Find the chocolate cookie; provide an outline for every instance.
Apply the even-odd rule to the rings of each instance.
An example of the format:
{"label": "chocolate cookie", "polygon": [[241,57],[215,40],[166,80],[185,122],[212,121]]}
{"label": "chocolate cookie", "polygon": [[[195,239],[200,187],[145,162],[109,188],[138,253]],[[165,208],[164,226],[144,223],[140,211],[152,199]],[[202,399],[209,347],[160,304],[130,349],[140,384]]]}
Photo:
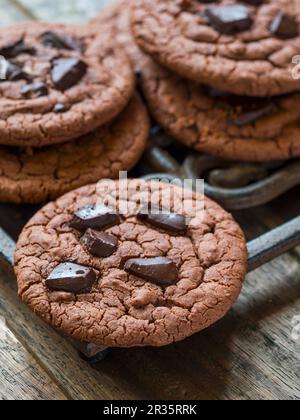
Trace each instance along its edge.
{"label": "chocolate cookie", "polygon": [[1,146],[0,151],[0,201],[36,203],[55,198],[75,188],[95,182],[102,178],[117,178],[120,171],[131,169],[138,160],[144,150],[148,136],[149,128],[148,115],[140,100],[136,97],[129,104],[120,116],[110,125],[105,126],[75,141],[61,145],[49,146],[39,150],[25,150]]}
{"label": "chocolate cookie", "polygon": [[133,7],[133,29],[139,45],[163,65],[185,78],[237,94],[252,96],[267,96],[284,94],[300,89],[300,80],[293,79],[290,71],[293,66],[292,59],[300,52],[300,4],[298,0],[257,0],[235,1],[222,0],[216,1],[208,0],[135,0]]}
{"label": "chocolate cookie", "polygon": [[107,26],[103,26],[96,31],[89,27],[39,23],[30,22],[0,29],[0,54],[9,62],[5,80],[0,81],[0,144],[15,146],[33,146],[38,147],[67,141],[81,136],[108,122],[121,112],[128,102],[132,94],[134,86],[134,76],[127,58],[121,50],[112,45],[112,35]]}
{"label": "chocolate cookie", "polygon": [[136,73],[140,74],[140,66],[144,55],[136,43],[131,31],[130,18],[130,11],[129,4],[131,0],[115,0],[112,4],[100,12],[98,16],[91,20],[91,25],[95,25],[96,31],[104,22],[109,24],[114,35],[113,37],[117,44],[124,50],[131,62]]}
{"label": "chocolate cookie", "polygon": [[300,156],[300,94],[294,94],[270,98],[260,98],[236,96],[187,81],[164,69],[148,58],[143,67],[141,84],[149,106],[156,120],[174,137],[188,146],[197,150],[222,157],[230,160],[257,161],[283,160]]}
{"label": "chocolate cookie", "polygon": [[[209,326],[224,316],[240,293],[246,270],[247,258],[245,241],[242,231],[230,215],[209,199],[194,193],[190,199],[193,204],[200,201],[204,206],[204,214],[186,211],[178,215],[172,205],[169,213],[163,215],[162,219],[129,212],[118,216],[114,210],[100,205],[98,201],[104,190],[97,186],[86,186],[70,193],[47,205],[30,220],[20,236],[15,253],[15,270],[17,277],[19,293],[24,302],[43,319],[57,329],[79,340],[103,345],[119,347],[146,346],[163,346],[183,339]],[[129,204],[134,201],[134,192],[128,194],[127,200],[121,199],[117,188],[124,193],[124,185],[116,182],[105,191],[116,197],[117,203]],[[172,196],[181,197],[182,188],[164,184],[161,188],[161,197],[170,192]],[[105,252],[105,256],[98,256]]]}

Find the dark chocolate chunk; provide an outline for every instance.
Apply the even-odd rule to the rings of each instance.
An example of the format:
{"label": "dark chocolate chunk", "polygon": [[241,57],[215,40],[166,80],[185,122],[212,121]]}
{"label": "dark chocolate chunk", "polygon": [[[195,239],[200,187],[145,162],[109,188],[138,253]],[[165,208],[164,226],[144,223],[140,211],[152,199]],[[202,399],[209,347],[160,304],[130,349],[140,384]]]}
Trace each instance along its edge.
{"label": "dark chocolate chunk", "polygon": [[253,21],[248,8],[243,5],[238,4],[236,5],[212,6],[208,7],[205,11],[205,16],[209,22],[218,32],[226,34],[233,34],[239,32],[245,31],[251,28]]}
{"label": "dark chocolate chunk", "polygon": [[162,210],[158,209],[151,209],[152,213],[149,213],[147,205],[137,216],[139,220],[142,220],[158,228],[166,230],[175,233],[181,234],[185,234],[187,229],[187,225],[186,218],[182,215],[170,212],[165,214]]}
{"label": "dark chocolate chunk", "polygon": [[51,290],[71,292],[73,293],[88,292],[90,291],[96,279],[96,274],[92,268],[79,265],[71,263],[62,263],[53,270],[46,280],[46,286]]}
{"label": "dark chocolate chunk", "polygon": [[21,39],[9,45],[3,46],[0,50],[0,55],[7,59],[15,58],[16,57],[21,54],[26,54],[33,55],[37,52],[34,48],[26,46],[23,39]]}
{"label": "dark chocolate chunk", "polygon": [[41,82],[37,82],[33,84],[23,85],[20,90],[23,97],[38,97],[47,96],[49,91],[47,85]]}
{"label": "dark chocolate chunk", "polygon": [[257,109],[243,113],[237,117],[228,121],[229,123],[237,126],[240,127],[251,124],[264,117],[272,114],[277,111],[277,106],[273,103],[268,103],[270,104],[266,104],[263,108]]}
{"label": "dark chocolate chunk", "polygon": [[219,90],[207,88],[203,88],[203,92],[211,97],[216,101],[215,106],[225,110],[228,114],[228,123],[239,126],[241,127],[252,123],[265,116],[273,114],[277,109],[276,100],[274,99],[258,97],[250,97],[235,95]]}
{"label": "dark chocolate chunk", "polygon": [[63,113],[67,111],[67,107],[64,104],[59,103],[55,104],[54,109],[53,108],[54,112],[59,113]]}
{"label": "dark chocolate chunk", "polygon": [[8,64],[6,74],[6,80],[11,81],[26,80],[30,80],[30,76],[25,72],[24,72],[22,68],[15,64],[10,62],[8,62]]}
{"label": "dark chocolate chunk", "polygon": [[75,58],[61,58],[59,59],[55,59],[53,62],[51,74],[54,85],[58,90],[64,91],[72,87],[78,83],[84,76],[87,70],[87,66],[84,62],[79,59]]}
{"label": "dark chocolate chunk", "polygon": [[110,256],[117,250],[118,242],[117,238],[111,235],[109,235],[103,232],[96,231],[92,229],[88,229],[81,239],[81,241],[87,249],[93,256],[106,258]]}
{"label": "dark chocolate chunk", "polygon": [[299,34],[299,25],[296,20],[292,17],[288,15],[281,12],[276,15],[276,16],[272,22],[270,28],[271,33],[280,38],[287,39],[294,38],[298,36]]}
{"label": "dark chocolate chunk", "polygon": [[164,286],[169,286],[174,284],[177,282],[179,273],[177,268],[175,264],[169,259],[164,257],[157,257],[159,258],[137,259],[131,259],[127,261],[124,268],[129,273],[133,275],[141,278],[153,283]]}
{"label": "dark chocolate chunk", "polygon": [[116,225],[120,223],[120,217],[109,208],[105,206],[89,206],[84,208],[83,208],[76,212],[70,224],[71,227],[83,233],[89,228],[97,230],[101,230],[108,227]]}
{"label": "dark chocolate chunk", "polygon": [[69,36],[63,36],[56,33],[52,31],[46,31],[41,37],[43,45],[50,48],[62,49],[80,51],[82,50],[82,46],[81,42],[77,39]]}

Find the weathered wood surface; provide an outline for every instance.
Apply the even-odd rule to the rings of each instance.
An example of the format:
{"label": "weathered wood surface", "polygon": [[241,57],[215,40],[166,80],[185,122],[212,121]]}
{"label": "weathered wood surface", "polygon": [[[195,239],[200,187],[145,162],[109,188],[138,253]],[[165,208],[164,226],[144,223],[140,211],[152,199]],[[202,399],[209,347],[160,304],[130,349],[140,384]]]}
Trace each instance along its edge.
{"label": "weathered wood surface", "polygon": [[10,329],[8,328],[4,319],[0,316],[0,400],[11,400],[15,399],[22,400],[26,400],[30,397],[36,400],[53,400],[51,399],[65,400],[64,394],[45,371],[38,363],[28,352]]}
{"label": "weathered wood surface", "polygon": [[[295,250],[248,275],[242,295],[228,316],[212,328],[185,341],[162,349],[127,349],[114,350],[108,358],[93,368],[81,360],[72,346],[63,338],[41,321],[24,306],[17,297],[14,277],[6,271],[0,271],[0,399],[196,399],[300,399],[300,343],[292,340],[292,321],[300,312],[300,250]],[[68,0],[64,2],[57,0],[0,0],[0,24],[29,19],[41,19],[54,20],[80,22],[94,14],[101,6],[101,0]],[[299,188],[266,206],[236,214],[249,239],[255,237],[300,213]],[[0,223],[12,236],[17,237],[21,227],[36,208],[0,205]]]}

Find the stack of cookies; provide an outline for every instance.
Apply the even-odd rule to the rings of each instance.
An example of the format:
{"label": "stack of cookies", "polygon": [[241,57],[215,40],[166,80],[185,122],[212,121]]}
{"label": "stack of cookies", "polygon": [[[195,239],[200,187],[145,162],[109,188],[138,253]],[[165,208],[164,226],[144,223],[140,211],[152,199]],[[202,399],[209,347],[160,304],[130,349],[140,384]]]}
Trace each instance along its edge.
{"label": "stack of cookies", "polygon": [[[14,258],[19,294],[23,301],[41,318],[56,329],[78,341],[92,343],[101,346],[121,347],[164,346],[181,340],[208,327],[225,315],[240,293],[246,272],[247,254],[245,239],[241,229],[229,214],[209,199],[195,192],[190,194],[188,206],[181,187],[167,184],[153,185],[136,180],[129,186],[123,181],[116,181],[100,186],[90,185],[68,193],[41,209],[26,225],[18,241]],[[148,206],[153,204],[159,195],[161,202],[173,203],[165,213],[142,213],[131,212],[138,197]],[[109,208],[100,204],[99,198],[104,200],[107,195],[116,198],[115,206]],[[119,208],[132,209],[127,213],[118,214]],[[198,205],[206,211],[194,212]]]}
{"label": "stack of cookies", "polygon": [[[121,0],[106,12],[105,19],[111,18],[119,43],[123,44],[141,77],[141,85],[150,109],[158,123],[179,141],[196,150],[233,160],[260,162],[282,160],[300,156],[300,94],[300,81],[293,72],[295,58],[300,52],[300,3],[296,0],[201,0],[135,0],[130,2]],[[93,22],[100,24],[103,14]]]}
{"label": "stack of cookies", "polygon": [[147,113],[139,97],[134,94],[135,84],[134,73],[128,59],[122,50],[112,45],[110,28],[104,26],[96,31],[91,27],[38,23],[32,22],[0,29],[0,55],[6,59],[5,79],[0,81],[0,201],[36,203],[54,198],[77,187],[96,182],[102,178],[116,178],[122,170],[129,170],[137,162],[144,150],[149,130],[149,123]]}

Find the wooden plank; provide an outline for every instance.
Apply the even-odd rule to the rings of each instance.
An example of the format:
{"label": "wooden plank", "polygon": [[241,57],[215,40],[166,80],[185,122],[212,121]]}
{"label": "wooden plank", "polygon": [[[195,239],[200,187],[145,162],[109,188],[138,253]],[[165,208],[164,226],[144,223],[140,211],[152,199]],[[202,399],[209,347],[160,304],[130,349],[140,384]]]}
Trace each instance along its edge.
{"label": "wooden plank", "polygon": [[259,224],[261,228],[260,232],[266,231],[290,220],[300,214],[300,201],[298,197],[300,196],[300,185],[277,199],[265,205],[249,210],[235,212],[234,215],[243,226],[249,239],[253,238],[253,234],[251,234],[251,225],[255,222]]}
{"label": "wooden plank", "polygon": [[[134,397],[135,393],[135,385],[128,386],[120,374],[112,375],[107,373],[100,368],[98,372],[81,359],[72,345],[64,338],[59,335],[51,328],[33,314],[17,297],[15,280],[13,276],[0,272],[0,315],[6,318],[9,327],[19,338],[26,347],[35,357],[57,383],[66,395],[73,399],[90,399],[94,400],[101,399],[130,399]],[[109,357],[101,366],[105,367],[105,364],[110,363]]]}
{"label": "wooden plank", "polygon": [[35,359],[30,355],[17,338],[7,326],[4,318],[0,317],[0,400],[65,400],[66,397],[58,387],[41,367],[37,363]]}

